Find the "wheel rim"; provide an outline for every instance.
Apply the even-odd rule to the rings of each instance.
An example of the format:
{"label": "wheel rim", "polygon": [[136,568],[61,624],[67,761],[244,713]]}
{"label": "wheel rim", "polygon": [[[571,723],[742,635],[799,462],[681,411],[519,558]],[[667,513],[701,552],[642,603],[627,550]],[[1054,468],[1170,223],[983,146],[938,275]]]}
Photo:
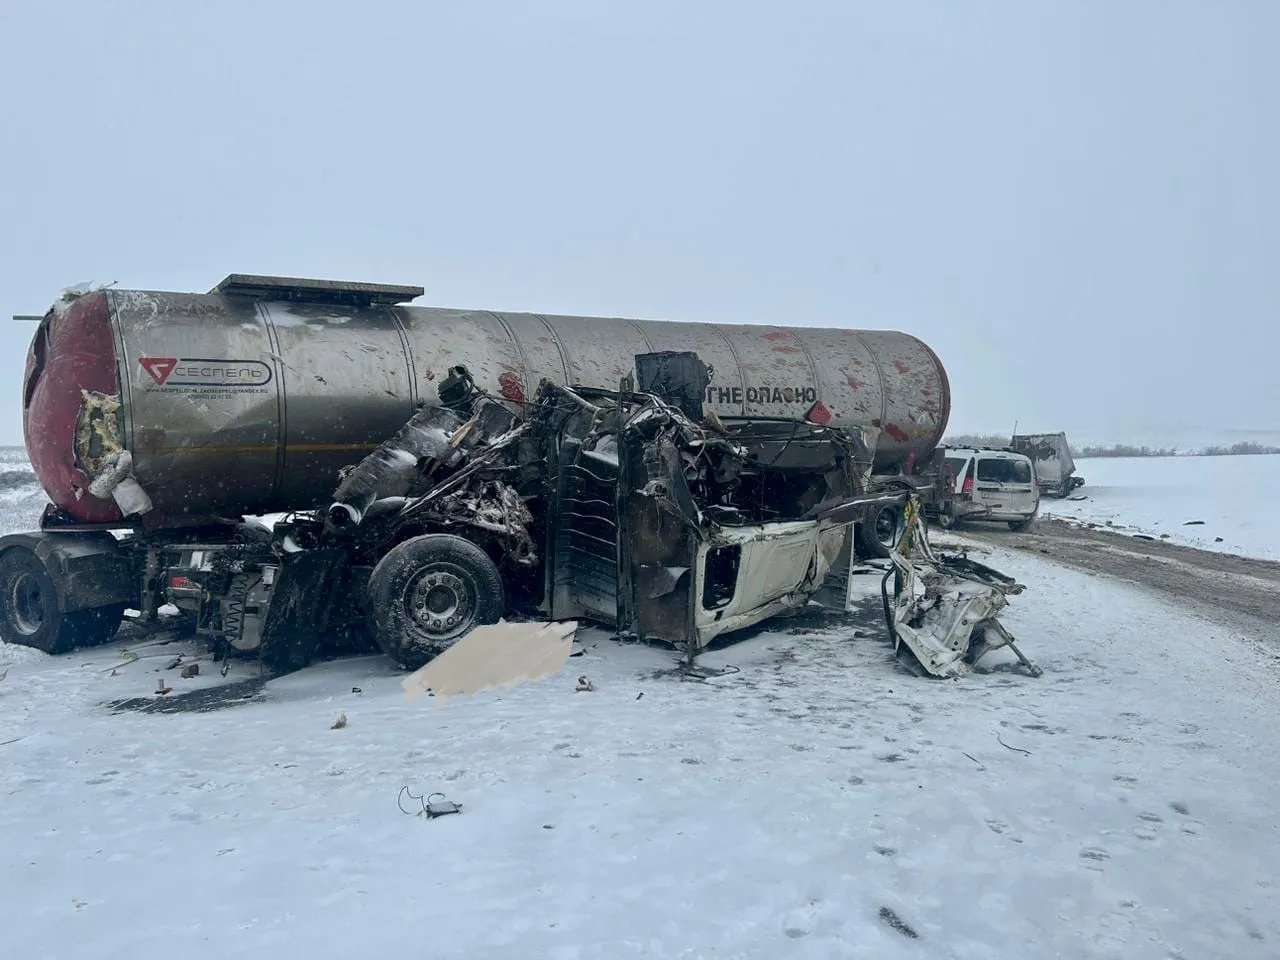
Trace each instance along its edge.
{"label": "wheel rim", "polygon": [[39,632],[44,623],[44,607],[41,587],[36,578],[28,573],[20,573],[12,579],[10,586],[9,607],[12,624],[19,634],[31,637]]}
{"label": "wheel rim", "polygon": [[433,641],[438,642],[455,639],[469,630],[473,624],[476,608],[476,591],[471,579],[460,569],[451,565],[437,564],[425,569],[413,579],[407,592],[408,612],[417,629]]}
{"label": "wheel rim", "polygon": [[879,542],[887,547],[891,547],[895,542],[898,524],[897,512],[892,509],[885,509],[880,512],[875,521],[875,534]]}

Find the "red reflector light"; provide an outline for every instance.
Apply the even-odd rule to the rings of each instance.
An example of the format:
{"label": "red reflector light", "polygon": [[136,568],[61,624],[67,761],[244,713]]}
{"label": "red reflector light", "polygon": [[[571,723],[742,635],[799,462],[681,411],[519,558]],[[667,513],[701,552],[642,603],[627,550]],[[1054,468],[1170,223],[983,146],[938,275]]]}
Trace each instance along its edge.
{"label": "red reflector light", "polygon": [[816,401],[806,414],[806,419],[818,425],[825,426],[830,422],[832,415],[829,409],[820,401]]}
{"label": "red reflector light", "polygon": [[973,476],[970,476],[965,479],[962,489],[962,494],[967,494],[972,491],[974,484],[974,480]]}
{"label": "red reflector light", "polygon": [[195,589],[197,585],[187,577],[183,576],[172,576],[170,580],[170,587],[176,589]]}

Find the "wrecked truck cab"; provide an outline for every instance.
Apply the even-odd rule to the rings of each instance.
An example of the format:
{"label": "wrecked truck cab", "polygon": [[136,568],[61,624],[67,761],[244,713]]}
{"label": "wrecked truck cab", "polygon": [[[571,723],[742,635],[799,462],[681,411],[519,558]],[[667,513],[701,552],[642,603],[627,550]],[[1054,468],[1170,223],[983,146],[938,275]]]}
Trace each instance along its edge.
{"label": "wrecked truck cab", "polygon": [[719,636],[749,627],[805,603],[821,589],[828,572],[851,543],[852,527],[874,509],[904,499],[895,494],[870,494],[865,488],[872,457],[864,442],[846,432],[803,421],[715,418],[697,424],[678,407],[653,394],[570,391],[544,384],[543,404],[550,409],[572,408],[557,429],[549,480],[548,613],[551,619],[594,619],[612,625],[621,637],[668,643],[692,657]]}
{"label": "wrecked truck cab", "polygon": [[1076,489],[1084,484],[1084,478],[1075,474],[1076,466],[1065,433],[1014,435],[1011,439],[1011,449],[1028,457],[1034,465],[1036,481],[1043,496],[1066,498]]}
{"label": "wrecked truck cab", "polygon": [[[855,528],[879,511],[902,508],[905,492],[869,490],[874,452],[861,435],[807,420],[720,417],[702,413],[700,378],[691,395],[679,396],[680,383],[665,382],[666,397],[624,383],[616,391],[567,387],[544,380],[532,400],[520,405],[500,403],[481,393],[459,367],[440,391],[441,403],[420,408],[402,428],[361,461],[343,470],[329,508],[284,517],[275,527],[266,559],[247,560],[209,587],[214,600],[211,628],[232,651],[255,652],[273,671],[293,670],[309,661],[323,636],[343,631],[363,634],[404,668],[416,670],[478,626],[506,619],[594,620],[626,637],[669,644],[691,658],[718,638],[804,605],[823,587],[828,573],[852,548]],[[699,369],[682,356],[682,368]]]}
{"label": "wrecked truck cab", "polygon": [[450,403],[420,409],[403,429],[343,475],[329,510],[291,517],[277,525],[273,546],[279,568],[261,629],[260,655],[279,669],[306,662],[307,636],[363,614],[379,647],[404,668],[417,669],[473,629],[505,617],[597,621],[625,637],[667,643],[692,657],[716,638],[809,602],[850,540],[852,527],[868,509],[895,500],[893,495],[865,493],[873,453],[861,439],[831,427],[804,421],[708,417],[697,423],[679,405],[650,392],[573,389],[545,381],[519,416],[470,387],[464,376]]}

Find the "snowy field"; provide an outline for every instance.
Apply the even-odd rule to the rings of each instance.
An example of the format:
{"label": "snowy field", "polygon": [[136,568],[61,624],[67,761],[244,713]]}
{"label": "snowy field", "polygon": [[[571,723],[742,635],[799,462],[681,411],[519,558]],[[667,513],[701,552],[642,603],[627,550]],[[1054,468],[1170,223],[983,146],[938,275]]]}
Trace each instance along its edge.
{"label": "snowy field", "polygon": [[[1280,827],[1274,785],[1280,778],[1280,746],[1271,735],[1280,701],[1280,647],[1181,612],[1130,587],[1055,566],[1033,555],[997,550],[986,559],[1029,585],[1003,619],[1045,673],[1038,680],[1004,670],[946,682],[910,677],[893,662],[873,603],[853,621],[815,618],[785,622],[703,659],[741,670],[700,683],[673,677],[670,653],[615,643],[596,630],[580,634],[582,653],[551,679],[447,703],[405,702],[398,675],[381,656],[322,663],[259,688],[256,667],[238,662],[224,680],[206,658],[199,679],[181,681],[172,659],[199,659],[196,647],[137,637],[59,658],[0,645],[0,911],[6,956],[136,960],[239,957],[726,958],[1273,958],[1280,955]],[[238,682],[243,701],[206,711],[151,713],[120,701],[148,703],[161,676],[179,698],[190,690]],[[397,809],[401,786],[463,803],[462,814],[429,821]],[[42,500],[0,490],[6,528],[33,523]],[[594,692],[574,692],[578,675],[590,677]]]}
{"label": "snowy field", "polygon": [[[1,686],[0,836],[0,926],[9,957],[126,958],[426,956],[435,957],[990,957],[1263,958],[1280,954],[1275,794],[1280,748],[1264,731],[1274,724],[1280,666],[1270,648],[1180,614],[1124,588],[1018,555],[992,558],[1030,585],[1006,621],[1046,673],[1039,680],[1003,671],[946,683],[909,677],[894,665],[879,632],[840,625],[768,632],[706,658],[742,671],[699,684],[661,675],[672,662],[661,650],[620,646],[593,632],[562,674],[527,686],[436,705],[404,702],[397,676],[380,657],[325,663],[268,684],[260,700],[206,713],[112,712],[105,703],[149,695],[160,675],[182,693],[176,670],[162,672],[177,648],[136,646],[137,661],[122,658],[123,644],[54,660],[25,649],[0,649],[9,671]],[[427,821],[396,809],[402,785],[463,803],[461,815]],[[579,673],[593,680],[595,692],[574,692]],[[255,675],[240,665],[227,680]]]}
{"label": "snowy field", "polygon": [[1084,501],[1042,499],[1041,515],[1113,527],[1122,533],[1139,533],[1190,546],[1265,559],[1280,560],[1280,455],[1155,458],[1106,458],[1077,460],[1077,473],[1087,481],[1074,495],[1087,497]]}
{"label": "snowy field", "polygon": [[25,451],[20,448],[10,448],[0,447],[0,534],[17,530],[37,528],[40,516],[48,499],[36,480]]}

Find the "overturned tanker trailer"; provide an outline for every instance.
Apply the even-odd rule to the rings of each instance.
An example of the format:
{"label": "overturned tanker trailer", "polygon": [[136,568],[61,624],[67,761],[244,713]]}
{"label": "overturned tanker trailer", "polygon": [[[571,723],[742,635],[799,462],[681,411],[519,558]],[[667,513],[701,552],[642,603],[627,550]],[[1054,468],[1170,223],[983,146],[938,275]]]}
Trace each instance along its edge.
{"label": "overturned tanker trailer", "polygon": [[[531,459],[503,462],[483,497],[434,495],[419,513],[507,537],[548,475],[547,463],[531,453],[551,435],[539,413],[539,383],[576,385],[585,410],[592,390],[610,391],[637,374],[636,358],[686,350],[709,362],[698,392],[707,416],[794,441],[796,431],[839,435],[863,450],[854,530],[863,555],[887,555],[908,490],[929,504],[944,493],[937,445],[946,427],[950,401],[945,371],[928,346],[907,335],[885,332],[697,324],[406,307],[421,288],[232,276],[206,295],[102,290],[64,296],[40,321],[29,355],[23,389],[25,439],[33,466],[51,500],[39,530],[0,538],[0,634],[7,640],[56,652],[109,639],[129,606],[149,616],[166,601],[203,611],[200,627],[237,649],[255,650],[271,630],[265,610],[318,604],[315,594],[281,599],[264,552],[283,549],[305,554],[316,575],[338,576],[326,556],[349,547],[316,539],[315,521],[301,520],[280,537],[243,517],[339,506],[322,517],[331,538],[344,524],[365,537],[380,513],[408,539],[415,529],[385,490],[359,487],[367,471],[349,471],[335,500],[339,474],[376,452],[418,413],[445,418],[418,454],[387,454],[409,470],[399,481],[410,500],[440,478],[431,472],[505,425]],[[573,524],[530,516],[518,544],[502,543],[504,590],[545,599],[541,571],[549,535],[566,536]],[[811,523],[814,518],[783,520],[762,487],[754,521]],[[813,489],[826,463],[792,465],[791,480],[808,473]],[[451,583],[441,580],[417,599],[443,603]],[[559,575],[581,593],[592,581],[568,566]],[[342,577],[372,577],[374,564],[348,564]],[[708,559],[713,570],[732,568],[728,550]],[[712,609],[713,622],[734,624],[732,609]],[[639,588],[660,596],[665,574]],[[362,632],[361,617],[349,617],[351,632]],[[619,568],[617,576],[651,577]],[[431,448],[446,436],[451,450]],[[281,666],[299,660],[286,651]]]}

